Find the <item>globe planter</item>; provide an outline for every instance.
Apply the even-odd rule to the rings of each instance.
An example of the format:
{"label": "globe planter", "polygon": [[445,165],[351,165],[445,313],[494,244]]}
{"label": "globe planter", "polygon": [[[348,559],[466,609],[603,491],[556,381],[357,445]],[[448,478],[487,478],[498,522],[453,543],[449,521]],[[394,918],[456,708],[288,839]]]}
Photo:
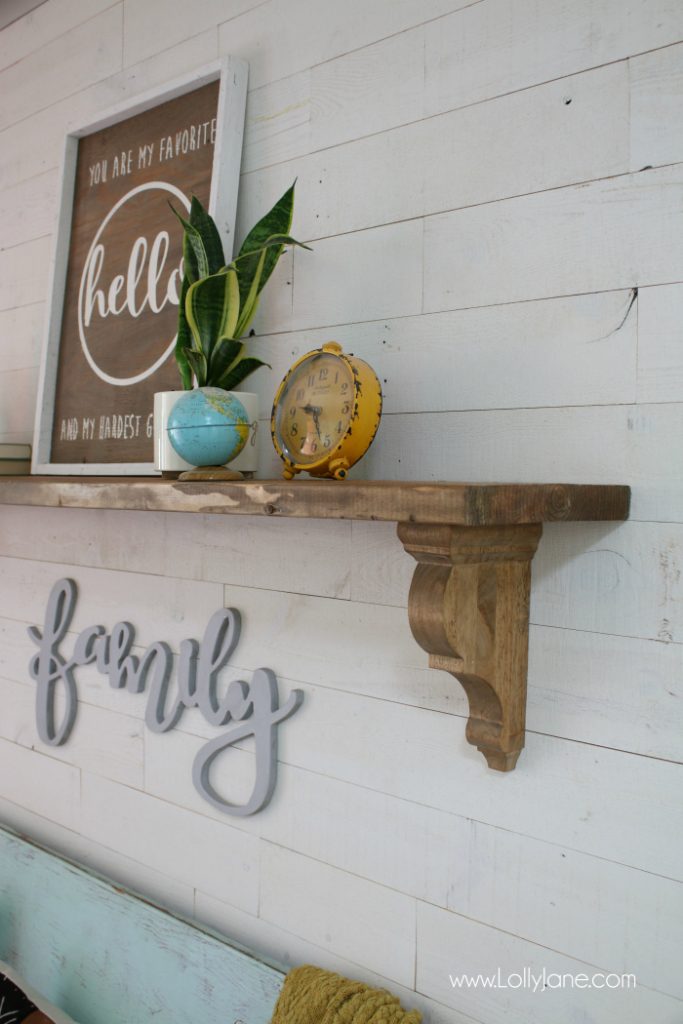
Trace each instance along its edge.
{"label": "globe planter", "polygon": [[[224,465],[229,460],[231,469],[252,477],[258,467],[257,429],[258,425],[258,395],[252,392],[227,391],[217,388],[208,387],[187,391],[160,391],[155,396],[154,438],[155,444],[155,468],[165,476],[175,477],[200,465]],[[180,401],[184,404],[185,410],[176,411]],[[239,408],[231,405],[231,398],[239,404]],[[230,414],[230,409],[239,413],[237,417]]]}
{"label": "globe planter", "polygon": [[[174,210],[183,228],[183,275],[179,299],[175,357],[182,383],[186,390],[216,387],[232,393],[253,373],[266,364],[254,354],[245,338],[258,308],[261,293],[286,246],[304,246],[289,234],[293,215],[294,189],[293,184],[247,234],[237,255],[228,263],[218,226],[196,195],[192,196],[188,218]],[[189,422],[178,424],[169,419],[169,430],[158,428],[159,469],[169,475],[174,472],[162,455],[172,448],[184,462],[223,461],[223,453],[199,453],[186,447],[185,436],[190,437]],[[256,468],[257,449],[256,440],[257,411],[247,408],[252,428],[248,445],[237,455],[240,445],[234,446],[235,470],[253,472]],[[227,479],[230,473],[219,466],[206,472],[190,470],[182,479]],[[199,403],[213,414],[212,403],[197,397],[190,417],[200,416]],[[178,404],[192,402],[184,396],[177,399]],[[205,427],[211,426],[209,414]],[[175,414],[175,405],[168,416]]]}

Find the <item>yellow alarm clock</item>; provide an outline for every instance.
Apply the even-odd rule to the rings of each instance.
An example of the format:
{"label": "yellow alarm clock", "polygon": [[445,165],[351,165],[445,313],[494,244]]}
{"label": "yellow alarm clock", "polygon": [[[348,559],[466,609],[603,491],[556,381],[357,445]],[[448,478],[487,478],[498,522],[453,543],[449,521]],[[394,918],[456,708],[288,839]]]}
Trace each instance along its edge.
{"label": "yellow alarm clock", "polygon": [[382,408],[382,395],[379,380],[367,363],[344,352],[337,342],[330,342],[306,354],[294,363],[279,386],[274,402],[271,419],[271,434],[275,448],[285,464],[283,474],[288,480],[305,469],[311,476],[344,479],[348,471],[367,451],[377,432]]}

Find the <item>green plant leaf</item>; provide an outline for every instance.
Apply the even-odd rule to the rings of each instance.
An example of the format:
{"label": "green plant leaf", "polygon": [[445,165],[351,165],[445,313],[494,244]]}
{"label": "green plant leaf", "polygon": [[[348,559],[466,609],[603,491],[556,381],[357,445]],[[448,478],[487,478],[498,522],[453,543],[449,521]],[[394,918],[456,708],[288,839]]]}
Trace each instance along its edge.
{"label": "green plant leaf", "polygon": [[229,369],[240,357],[244,350],[244,345],[237,340],[226,338],[218,342],[214,347],[208,369],[208,377],[211,384],[223,377]]}
{"label": "green plant leaf", "polygon": [[[288,235],[291,227],[293,212],[295,182],[254,227],[245,238],[238,255],[239,262],[238,269],[241,305],[243,305],[250,290],[258,262],[258,254],[268,239],[278,235]],[[263,288],[275,268],[282,251],[282,245],[275,245],[269,252],[264,265],[259,291]],[[241,257],[252,257],[241,261]]]}
{"label": "green plant leaf", "polygon": [[279,234],[275,234],[266,239],[260,247],[246,254],[241,254],[234,259],[230,265],[239,269],[240,264],[254,257],[258,257],[262,251],[266,251],[270,248],[277,246],[293,245],[312,251],[310,246],[301,242],[289,235]]}
{"label": "green plant leaf", "polygon": [[[178,313],[178,326],[175,356],[184,390],[191,389],[193,385],[193,368],[188,361],[186,350],[192,347],[193,334],[187,321],[186,310],[187,295],[190,285],[204,277],[222,271],[225,261],[223,248],[217,226],[198,198],[194,194],[191,199],[189,220],[177,212],[170,203],[171,209],[183,227],[183,258],[185,271],[182,284]],[[234,300],[238,295],[236,275],[231,285],[233,294],[233,303],[231,307],[234,323],[227,326],[228,333],[233,333],[239,310]],[[197,350],[202,348],[201,335],[196,341]]]}
{"label": "green plant leaf", "polygon": [[188,361],[185,350],[191,347],[192,335],[185,314],[185,301],[189,285],[187,277],[183,277],[179,302],[178,319],[178,326],[175,349],[175,357],[184,390],[190,390],[193,386],[193,376],[192,369]]}
{"label": "green plant leaf", "polygon": [[240,300],[238,279],[236,270],[233,266],[229,266],[224,274],[227,279],[227,284],[225,296],[225,319],[219,337],[222,338],[234,338],[236,335],[236,329],[239,317],[240,307]]}
{"label": "green plant leaf", "polygon": [[238,385],[248,376],[260,367],[265,365],[269,365],[258,359],[253,357],[247,357],[235,363],[220,380],[216,381],[215,385],[229,391],[234,389]]}
{"label": "green plant leaf", "polygon": [[194,348],[202,352],[209,364],[215,344],[222,339],[233,337],[239,314],[239,291],[236,272],[232,266],[222,272],[208,276],[190,285],[187,294],[185,306],[186,317],[194,340]]}
{"label": "green plant leaf", "polygon": [[259,249],[268,238],[277,234],[289,234],[293,215],[295,182],[290,187],[264,216],[251,230],[246,237],[240,249],[240,256]]}
{"label": "green plant leaf", "polygon": [[236,329],[237,336],[241,336],[244,332],[255,314],[258,305],[259,285],[262,275],[268,249],[264,246],[261,251],[249,292],[241,301],[241,309],[239,318]]}
{"label": "green plant leaf", "polygon": [[200,231],[180,214],[169,201],[169,206],[184,228],[183,243],[183,250],[184,272],[191,284],[206,276],[210,273],[209,266],[209,260]]}
{"label": "green plant leaf", "polygon": [[197,387],[203,387],[207,385],[207,361],[203,353],[188,348],[185,352],[187,359],[192,369],[196,379]]}
{"label": "green plant leaf", "polygon": [[308,248],[290,235],[294,198],[294,183],[248,234],[235,260],[227,266],[219,233],[214,220],[196,196],[192,196],[189,220],[171,208],[183,227],[183,253],[185,272],[181,291],[176,348],[176,358],[184,388],[191,388],[193,373],[199,386],[210,384],[231,389],[265,363],[256,358],[243,358],[244,349],[238,340],[248,328],[257,310],[260,295],[286,244]]}
{"label": "green plant leaf", "polygon": [[260,249],[243,256],[238,256],[234,263],[238,264],[240,260],[248,259],[253,264],[254,257],[259,254],[258,261],[255,267],[248,293],[240,295],[241,303],[240,316],[236,330],[236,336],[241,337],[250,325],[258,307],[260,292],[263,286],[263,276],[268,257],[268,250],[277,245],[281,249],[283,245],[290,244],[309,249],[311,248],[288,235],[273,235],[264,242]]}
{"label": "green plant leaf", "polygon": [[189,223],[199,231],[207,257],[209,275],[217,272],[226,264],[223,247],[218,229],[213,219],[196,196],[192,194]]}

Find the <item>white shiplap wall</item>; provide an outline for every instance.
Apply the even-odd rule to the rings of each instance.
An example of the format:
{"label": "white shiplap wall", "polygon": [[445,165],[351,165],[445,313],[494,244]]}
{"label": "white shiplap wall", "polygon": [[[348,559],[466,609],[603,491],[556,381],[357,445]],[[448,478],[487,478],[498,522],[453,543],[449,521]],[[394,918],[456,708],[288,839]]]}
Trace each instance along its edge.
{"label": "white shiplap wall", "polygon": [[[683,5],[679,0],[299,0],[50,0],[0,33],[0,440],[30,442],[62,142],[67,126],[227,52],[250,62],[250,88],[239,212],[241,231],[297,176],[296,234],[315,248],[283,259],[256,324],[271,369],[255,379],[265,408],[292,357],[333,335],[370,361],[385,382],[386,410],[378,439],[358,473],[378,478],[628,482],[634,489],[632,521],[625,523],[547,527],[533,567],[528,745],[513,775],[492,774],[464,738],[465,697],[448,675],[431,671],[407,629],[405,605],[412,566],[388,525],[237,520],[159,514],[3,508],[0,515],[0,818],[287,964],[310,960],[390,987],[442,1024],[672,1024],[683,1019],[683,879],[681,785],[683,750],[683,488],[680,471],[683,396]],[[189,765],[205,726],[188,715],[177,732],[160,738],[143,731],[141,700],[111,692],[88,670],[80,674],[81,708],[73,740],[62,749],[42,749],[35,734],[25,626],[40,621],[49,587],[63,573],[77,578],[82,596],[74,627],[128,617],[142,642],[200,635],[210,613],[222,604],[240,607],[245,625],[235,663],[248,671],[264,663],[307,692],[304,707],[282,730],[280,783],[272,806],[251,820],[227,820],[204,805],[191,786]],[[492,973],[623,971],[637,975],[637,990],[453,990],[448,973]],[[234,752],[235,786],[249,784],[250,754]],[[264,443],[262,475],[277,468]]]}

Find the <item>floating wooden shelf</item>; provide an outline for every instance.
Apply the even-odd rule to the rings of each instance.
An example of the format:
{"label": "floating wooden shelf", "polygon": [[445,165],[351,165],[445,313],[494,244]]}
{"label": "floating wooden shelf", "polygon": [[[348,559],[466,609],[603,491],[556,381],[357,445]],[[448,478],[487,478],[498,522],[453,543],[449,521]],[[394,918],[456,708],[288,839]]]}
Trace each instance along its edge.
{"label": "floating wooden shelf", "polygon": [[468,740],[483,753],[491,769],[512,771],[524,743],[531,562],[545,522],[618,521],[628,518],[630,494],[629,487],[605,485],[362,482],[313,480],[259,480],[220,482],[184,482],[150,478],[0,477],[0,504],[387,521],[398,522],[398,537],[417,562],[408,600],[409,619],[414,638],[428,652],[430,666],[448,671],[462,683],[469,700]]}

